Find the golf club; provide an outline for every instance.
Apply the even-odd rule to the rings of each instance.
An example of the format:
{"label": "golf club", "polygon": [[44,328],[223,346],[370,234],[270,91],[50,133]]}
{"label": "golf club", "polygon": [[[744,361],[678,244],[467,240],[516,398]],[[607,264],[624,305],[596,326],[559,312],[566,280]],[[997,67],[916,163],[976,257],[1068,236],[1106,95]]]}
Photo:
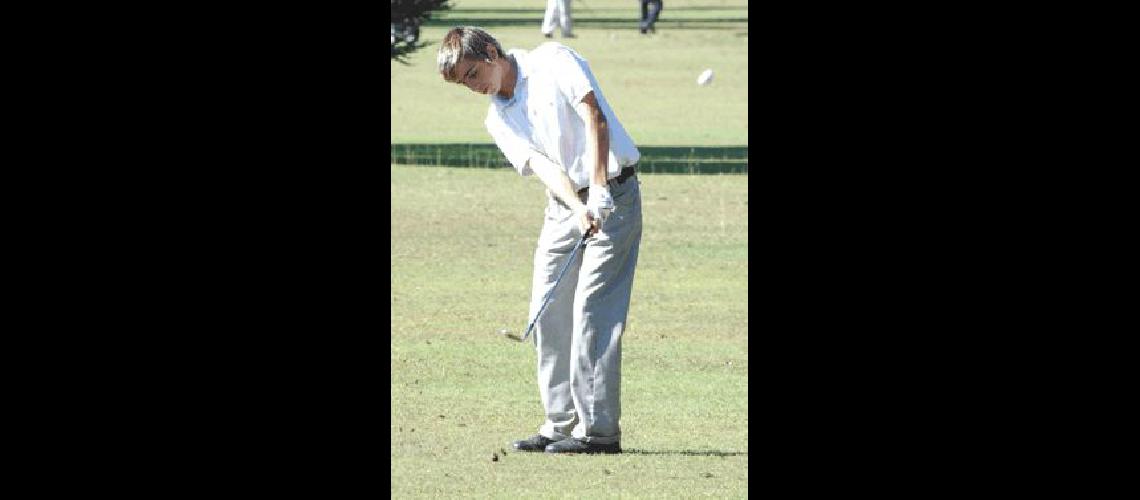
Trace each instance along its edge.
{"label": "golf club", "polygon": [[554,284],[546,294],[540,308],[530,322],[523,336],[520,337],[505,330],[499,332],[511,340],[522,342],[527,339],[534,327],[538,319],[549,303],[555,290],[562,279],[565,273],[574,261],[578,253],[586,244],[587,239],[591,234],[588,230],[576,245],[559,273]]}

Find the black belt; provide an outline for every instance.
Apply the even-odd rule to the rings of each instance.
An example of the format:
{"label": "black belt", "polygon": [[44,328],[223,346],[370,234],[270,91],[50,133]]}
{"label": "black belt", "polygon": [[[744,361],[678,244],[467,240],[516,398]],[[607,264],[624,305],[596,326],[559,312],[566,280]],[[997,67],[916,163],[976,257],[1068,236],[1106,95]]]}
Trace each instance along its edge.
{"label": "black belt", "polygon": [[610,180],[620,185],[625,182],[629,178],[634,176],[636,172],[635,166],[629,166],[622,169],[617,177]]}
{"label": "black belt", "polygon": [[[622,169],[617,177],[611,179],[607,182],[613,182],[618,185],[622,184],[627,180],[635,175],[636,171],[635,166],[629,166]],[[578,191],[579,196],[585,196],[588,192],[588,187]]]}

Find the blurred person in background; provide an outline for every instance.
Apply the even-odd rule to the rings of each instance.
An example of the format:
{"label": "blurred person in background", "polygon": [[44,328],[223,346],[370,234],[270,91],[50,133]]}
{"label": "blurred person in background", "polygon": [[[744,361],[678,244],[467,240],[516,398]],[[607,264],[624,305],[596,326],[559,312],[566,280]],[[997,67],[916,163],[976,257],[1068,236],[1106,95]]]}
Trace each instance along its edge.
{"label": "blurred person in background", "polygon": [[640,33],[645,34],[648,32],[655,32],[654,24],[658,19],[659,14],[663,7],[663,0],[640,0],[641,12]]}
{"label": "blurred person in background", "polygon": [[543,22],[541,26],[541,31],[546,38],[551,38],[556,25],[561,28],[561,33],[564,38],[574,38],[572,31],[572,22],[570,10],[571,0],[548,0]]}

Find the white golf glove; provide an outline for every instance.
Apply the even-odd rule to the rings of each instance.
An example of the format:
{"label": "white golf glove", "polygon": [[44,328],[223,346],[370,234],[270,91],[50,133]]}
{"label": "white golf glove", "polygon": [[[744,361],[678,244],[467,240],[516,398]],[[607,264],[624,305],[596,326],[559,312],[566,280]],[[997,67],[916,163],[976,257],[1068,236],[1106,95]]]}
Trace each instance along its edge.
{"label": "white golf glove", "polygon": [[613,199],[606,185],[590,185],[588,193],[587,210],[595,219],[599,221],[599,227],[614,210],[614,206]]}

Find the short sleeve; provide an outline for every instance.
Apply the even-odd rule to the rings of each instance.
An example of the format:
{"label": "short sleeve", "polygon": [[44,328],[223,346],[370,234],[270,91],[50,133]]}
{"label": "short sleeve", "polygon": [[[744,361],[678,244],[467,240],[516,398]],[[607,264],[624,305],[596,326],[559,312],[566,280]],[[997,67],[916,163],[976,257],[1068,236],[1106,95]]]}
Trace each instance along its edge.
{"label": "short sleeve", "polygon": [[485,123],[486,128],[491,135],[497,146],[517,172],[524,177],[533,173],[527,164],[529,159],[534,152],[533,147],[505,123],[500,115],[492,108],[488,113]]}
{"label": "short sleeve", "polygon": [[578,104],[590,91],[594,90],[591,83],[590,70],[585,60],[568,48],[560,47],[553,55],[553,63],[556,76],[555,80],[560,93],[564,95],[572,106]]}

